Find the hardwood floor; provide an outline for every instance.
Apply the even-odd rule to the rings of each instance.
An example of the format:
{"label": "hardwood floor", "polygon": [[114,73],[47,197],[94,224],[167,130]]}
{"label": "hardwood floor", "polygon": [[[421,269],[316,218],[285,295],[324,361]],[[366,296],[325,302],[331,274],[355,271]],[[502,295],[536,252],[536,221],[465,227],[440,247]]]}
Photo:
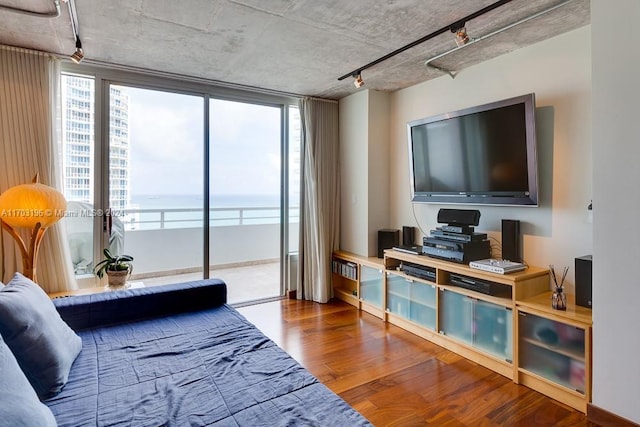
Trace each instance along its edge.
{"label": "hardwood floor", "polygon": [[326,385],[377,426],[413,426],[426,425],[449,426],[591,426],[585,415],[524,386],[518,385],[506,378],[436,345],[339,301],[322,304],[293,300],[283,300],[238,308],[240,312]]}

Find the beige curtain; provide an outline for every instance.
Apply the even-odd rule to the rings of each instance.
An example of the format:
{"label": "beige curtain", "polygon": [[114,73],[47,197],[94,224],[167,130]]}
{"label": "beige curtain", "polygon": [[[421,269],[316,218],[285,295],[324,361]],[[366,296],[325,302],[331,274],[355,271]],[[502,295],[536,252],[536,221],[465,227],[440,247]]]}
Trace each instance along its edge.
{"label": "beige curtain", "polygon": [[297,294],[297,298],[326,303],[332,296],[331,271],[331,253],[339,247],[339,204],[340,198],[339,175],[339,157],[338,104],[334,102],[305,98],[300,100],[299,105],[302,123],[303,177],[300,244],[299,265],[299,276]]}
{"label": "beige curtain", "polygon": [[[61,189],[57,147],[59,139],[56,115],[58,102],[60,70],[59,62],[49,54],[10,47],[0,46],[0,192],[16,185],[30,182],[35,174],[39,173],[41,183]],[[47,292],[55,292],[77,288],[63,222],[59,221],[45,233],[37,261],[38,284]],[[16,271],[21,271],[22,259],[19,249],[10,236],[4,231],[2,246],[1,280],[6,283]],[[29,239],[25,231],[23,238]]]}

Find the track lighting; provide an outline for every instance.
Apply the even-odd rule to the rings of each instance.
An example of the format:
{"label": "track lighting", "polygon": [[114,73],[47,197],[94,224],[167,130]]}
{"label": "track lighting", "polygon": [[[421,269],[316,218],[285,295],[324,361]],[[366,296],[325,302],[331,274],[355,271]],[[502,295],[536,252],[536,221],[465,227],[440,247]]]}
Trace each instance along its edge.
{"label": "track lighting", "polygon": [[[464,27],[466,23],[495,9],[512,1],[513,0],[499,0],[494,3],[479,10],[453,23],[439,29],[394,51],[383,56],[349,73],[342,75],[337,79],[340,81],[349,77],[353,77],[357,79],[354,83],[358,88],[364,83],[358,83],[358,78],[363,70],[367,69],[379,63],[397,55],[426,41],[431,39],[448,31],[456,32],[459,28]],[[465,43],[467,42],[471,42],[467,36]]]}
{"label": "track lighting", "polygon": [[359,88],[363,86],[364,85],[364,81],[362,78],[360,73],[358,73],[353,75],[354,79],[354,86],[357,88]]}
{"label": "track lighting", "polygon": [[79,64],[82,60],[84,58],[84,54],[79,36],[76,35],[76,49],[74,53],[70,56],[71,60],[77,64]]}

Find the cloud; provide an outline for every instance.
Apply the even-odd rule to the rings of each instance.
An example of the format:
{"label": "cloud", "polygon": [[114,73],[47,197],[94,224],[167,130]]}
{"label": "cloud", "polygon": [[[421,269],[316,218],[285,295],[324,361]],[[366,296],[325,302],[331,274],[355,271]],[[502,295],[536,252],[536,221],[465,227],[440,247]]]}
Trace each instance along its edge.
{"label": "cloud", "polygon": [[[202,97],[136,88],[122,87],[123,91],[129,94],[129,114],[131,162],[131,188],[133,194],[196,194],[202,191],[204,163],[203,156],[203,119],[204,109]],[[278,194],[280,190],[280,108],[221,100],[210,100],[211,146],[210,151],[211,185],[213,194]]]}

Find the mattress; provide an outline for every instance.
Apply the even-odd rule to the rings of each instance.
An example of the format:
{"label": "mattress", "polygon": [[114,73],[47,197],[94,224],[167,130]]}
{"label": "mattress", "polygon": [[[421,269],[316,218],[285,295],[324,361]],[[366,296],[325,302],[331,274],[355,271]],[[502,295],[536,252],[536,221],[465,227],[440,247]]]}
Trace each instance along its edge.
{"label": "mattress", "polygon": [[72,367],[68,383],[59,395],[46,401],[60,426],[291,426],[370,426],[368,421],[324,385],[229,305],[222,305],[204,310],[87,329],[78,332],[83,342],[83,349]]}

